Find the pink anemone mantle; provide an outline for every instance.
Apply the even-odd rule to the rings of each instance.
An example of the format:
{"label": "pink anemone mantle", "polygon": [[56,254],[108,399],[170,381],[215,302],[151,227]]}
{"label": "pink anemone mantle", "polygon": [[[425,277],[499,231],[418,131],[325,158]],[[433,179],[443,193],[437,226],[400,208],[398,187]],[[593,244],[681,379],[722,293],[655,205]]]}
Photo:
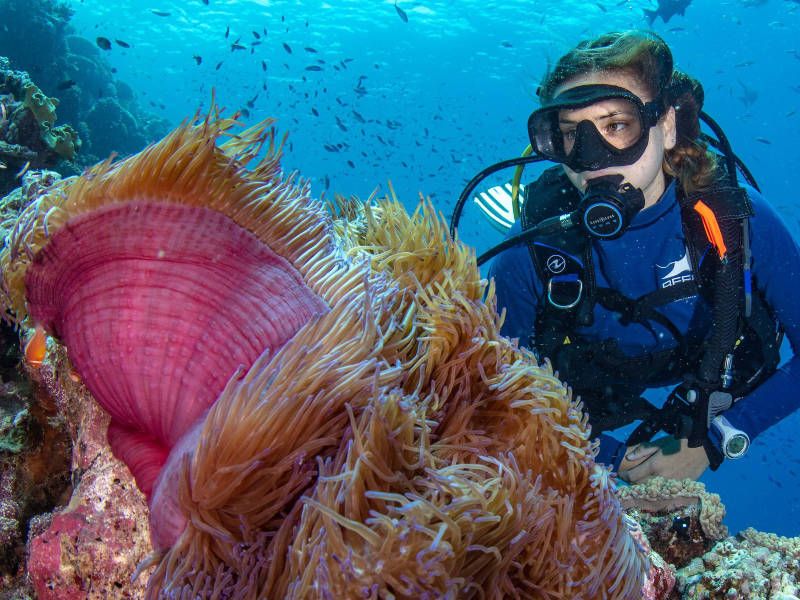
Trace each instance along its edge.
{"label": "pink anemone mantle", "polygon": [[241,368],[246,371],[265,349],[278,350],[310,319],[327,311],[327,304],[308,287],[294,266],[228,217],[211,209],[161,202],[139,201],[111,205],[70,219],[36,256],[25,277],[30,316],[56,335],[69,350],[69,358],[96,399],[112,416],[108,437],[114,453],[128,465],[153,508],[155,496],[163,506],[152,523],[155,548],[170,546],[186,524],[174,505],[181,456],[194,446],[201,421],[230,378]]}

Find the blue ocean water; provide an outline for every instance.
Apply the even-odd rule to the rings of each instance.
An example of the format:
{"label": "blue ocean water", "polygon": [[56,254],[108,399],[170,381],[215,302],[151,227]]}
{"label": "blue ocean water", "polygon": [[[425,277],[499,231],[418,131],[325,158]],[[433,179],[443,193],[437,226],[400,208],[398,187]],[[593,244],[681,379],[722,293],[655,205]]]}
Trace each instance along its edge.
{"label": "blue ocean water", "polygon": [[[132,87],[141,107],[175,124],[209,104],[213,88],[218,102],[232,111],[246,108],[251,122],[273,115],[280,131],[290,133],[284,164],[311,179],[314,195],[336,192],[366,198],[374,191],[387,193],[389,180],[409,209],[423,193],[448,217],[463,186],[474,174],[496,161],[518,155],[527,144],[526,118],[536,105],[535,88],[547,65],[580,40],[610,30],[648,27],[643,11],[657,5],[647,0],[505,0],[367,1],[172,0],[74,0],[72,24],[80,36],[124,41],[102,52],[119,79]],[[795,0],[693,0],[684,15],[651,26],[671,44],[677,67],[702,80],[706,91],[706,110],[723,126],[734,147],[796,236],[800,231],[800,202],[795,191],[800,130],[800,41],[800,4]],[[747,456],[702,477],[710,489],[720,494],[728,510],[726,522],[733,532],[748,526],[785,535],[800,535],[800,414],[793,415],[758,438]],[[459,232],[462,239],[482,251],[501,239],[474,208],[467,208]]]}

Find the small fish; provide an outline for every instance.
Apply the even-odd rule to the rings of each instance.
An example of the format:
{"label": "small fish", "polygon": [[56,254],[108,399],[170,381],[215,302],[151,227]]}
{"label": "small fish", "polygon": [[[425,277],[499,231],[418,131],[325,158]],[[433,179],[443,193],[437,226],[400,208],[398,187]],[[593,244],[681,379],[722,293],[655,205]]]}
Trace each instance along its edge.
{"label": "small fish", "polygon": [[257,31],[253,30],[252,32],[253,36],[257,39],[260,39],[261,36],[260,35]]}
{"label": "small fish", "polygon": [[512,48],[513,46],[512,42],[504,41],[502,43],[501,41],[501,46],[507,48]]}
{"label": "small fish", "polygon": [[200,65],[202,62],[202,56],[198,55],[193,55],[192,57],[195,61],[197,65]]}
{"label": "small fish", "polygon": [[67,79],[67,80],[61,82],[57,85],[57,89],[60,90],[65,90],[71,88],[76,85],[75,81],[71,79]]}
{"label": "small fish", "polygon": [[398,15],[401,19],[403,22],[408,23],[408,17],[405,11],[402,9],[397,5],[397,1],[395,0],[395,2],[394,6]]}
{"label": "small fish", "polygon": [[766,145],[771,145],[772,143],[769,139],[762,137],[754,137],[755,141],[759,142]]}
{"label": "small fish", "polygon": [[230,32],[230,28],[229,24],[226,28],[226,30],[224,36],[227,39],[229,36]]}
{"label": "small fish", "polygon": [[355,168],[355,165],[352,160],[347,160],[347,163],[351,168]]}
{"label": "small fish", "polygon": [[312,47],[304,47],[304,49],[306,52],[313,53],[317,53],[318,51]]}
{"label": "small fish", "polygon": [[266,72],[267,70],[267,64],[265,60],[263,60],[261,61],[262,71]]}
{"label": "small fish", "polygon": [[154,15],[162,17],[168,17],[172,14],[170,12],[151,9],[151,11]]}
{"label": "small fish", "polygon": [[353,115],[355,116],[356,120],[362,123],[365,123],[366,121],[362,115],[358,112],[354,110],[352,110]]}
{"label": "small fish", "polygon": [[24,354],[27,364],[32,367],[37,368],[41,366],[47,353],[47,335],[44,329],[41,325],[37,325],[34,330],[33,334],[27,342],[24,349]]}
{"label": "small fish", "polygon": [[15,178],[21,178],[27,171],[30,167],[30,161],[27,161],[23,167],[15,174]]}
{"label": "small fish", "polygon": [[111,43],[109,39],[104,37],[98,37],[97,36],[96,41],[97,46],[104,50],[110,50],[111,48]]}
{"label": "small fish", "polygon": [[130,44],[122,40],[116,39],[115,38],[115,42],[121,47],[126,48],[130,48],[131,46]]}
{"label": "small fish", "polygon": [[315,116],[319,116],[319,113],[316,108],[312,107],[311,109],[311,113]]}
{"label": "small fish", "polygon": [[288,54],[292,54],[292,50],[290,46],[286,43],[285,42],[281,45],[283,45],[283,47]]}
{"label": "small fish", "polygon": [[317,65],[310,65],[312,66],[308,66],[304,69],[307,71],[322,71],[322,67],[321,67]]}
{"label": "small fish", "polygon": [[235,51],[236,50],[243,50],[247,49],[247,47],[238,43],[234,43],[232,44],[231,45],[231,52]]}
{"label": "small fish", "polygon": [[221,67],[223,63],[223,61],[219,61],[215,67],[215,70],[219,70]]}

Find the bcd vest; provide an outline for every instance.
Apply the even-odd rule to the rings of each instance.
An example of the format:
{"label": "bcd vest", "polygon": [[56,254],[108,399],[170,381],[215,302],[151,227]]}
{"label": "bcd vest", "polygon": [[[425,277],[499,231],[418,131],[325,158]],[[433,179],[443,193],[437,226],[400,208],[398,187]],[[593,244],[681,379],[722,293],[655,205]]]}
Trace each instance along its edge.
{"label": "bcd vest", "polygon": [[[581,398],[588,411],[594,435],[638,419],[649,419],[656,409],[640,396],[646,388],[694,377],[716,386],[723,355],[733,355],[730,390],[734,397],[744,396],[777,368],[782,331],[749,272],[748,218],[753,214],[749,199],[741,188],[719,185],[688,195],[677,189],[683,230],[694,278],[632,299],[613,289],[597,287],[591,239],[578,227],[539,237],[527,245],[544,293],[536,314],[534,333],[528,344],[543,358],[549,358],[559,375]],[[591,325],[596,303],[619,315],[620,323],[658,323],[673,335],[676,344],[672,349],[630,357],[624,355],[613,339],[596,340],[582,338],[577,329]],[[572,212],[580,203],[580,194],[567,178],[560,165],[546,170],[537,180],[525,187],[521,220],[524,231],[547,218]],[[713,324],[705,339],[690,339],[658,310],[665,304],[698,295],[709,304]]]}

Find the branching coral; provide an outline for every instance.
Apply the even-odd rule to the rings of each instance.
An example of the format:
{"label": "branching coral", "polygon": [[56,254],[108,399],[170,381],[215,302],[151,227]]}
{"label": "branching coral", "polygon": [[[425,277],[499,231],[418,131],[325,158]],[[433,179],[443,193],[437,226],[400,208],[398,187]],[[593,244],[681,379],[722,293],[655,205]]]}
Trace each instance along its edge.
{"label": "branching coral", "polygon": [[[262,125],[234,135],[234,121],[213,115],[196,124],[187,124],[140,155],[117,164],[103,163],[82,177],[59,184],[25,211],[2,256],[4,301],[20,322],[30,312],[66,345],[88,387],[117,420],[139,432],[121,452],[131,464],[140,459],[146,436],[154,436],[169,449],[149,501],[157,552],[150,587],[152,597],[322,598],[335,597],[428,598],[639,598],[647,562],[627,527],[609,472],[594,464],[587,419],[551,370],[501,336],[491,288],[480,280],[473,252],[448,236],[445,222],[426,201],[410,216],[395,198],[367,204],[341,200],[330,216],[308,197],[308,186],[279,172],[280,149]],[[201,297],[234,329],[235,343],[201,334],[189,343],[180,338],[194,330],[181,325],[171,342],[191,359],[168,370],[188,391],[160,404],[155,371],[132,369],[132,354],[144,353],[150,365],[172,360],[165,353],[155,354],[143,335],[123,337],[130,349],[110,362],[117,377],[135,382],[131,393],[117,397],[90,374],[109,357],[83,350],[83,336],[72,335],[71,288],[62,292],[55,243],[68,247],[70,233],[86,256],[97,251],[78,233],[82,224],[114,214],[116,235],[135,248],[148,229],[124,225],[135,214],[176,215],[169,230],[194,231],[200,213],[222,230],[243,229],[225,241],[249,236],[287,262],[297,293],[280,319],[290,318],[297,307],[312,306],[284,341],[257,337],[269,313],[239,323],[230,291],[217,298],[203,287]],[[246,285],[257,272],[224,262],[214,285],[275,307],[272,290]],[[181,282],[197,262],[177,258],[201,242],[196,236],[172,234],[147,252],[169,251],[175,265],[170,275]],[[178,367],[203,375],[194,362],[227,380],[209,404],[192,404],[201,390]],[[169,305],[170,279],[158,279],[151,292],[141,285],[134,306]],[[182,402],[193,408],[175,437],[157,433],[183,413]],[[147,258],[123,285],[147,279],[156,268]],[[78,323],[81,331],[114,327],[91,313]],[[239,364],[224,358],[242,346],[250,348]],[[251,165],[263,144],[269,145],[264,160]],[[193,318],[170,310],[177,323]],[[217,264],[205,256],[200,267]]]}

